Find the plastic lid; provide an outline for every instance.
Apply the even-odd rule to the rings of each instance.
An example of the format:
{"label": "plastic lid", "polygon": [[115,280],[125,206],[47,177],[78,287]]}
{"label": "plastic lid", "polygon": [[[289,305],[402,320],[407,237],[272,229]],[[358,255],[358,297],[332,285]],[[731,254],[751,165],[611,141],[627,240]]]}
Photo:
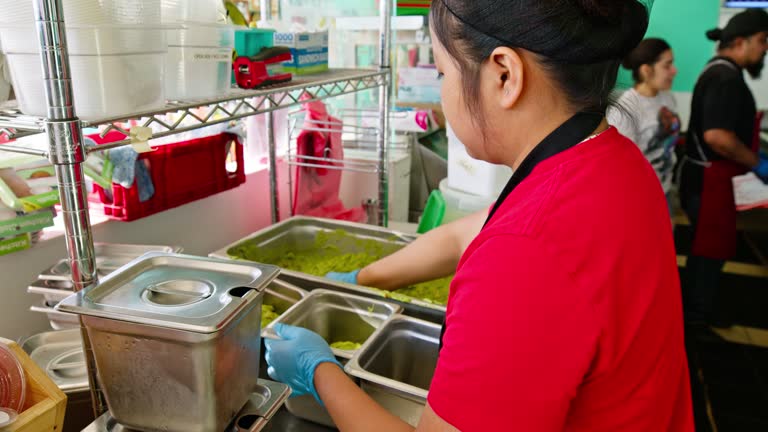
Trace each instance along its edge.
{"label": "plastic lid", "polygon": [[0,428],[7,426],[15,422],[18,416],[18,414],[15,410],[7,408],[0,408]]}
{"label": "plastic lid", "polygon": [[9,408],[17,412],[21,412],[23,408],[25,400],[26,384],[25,375],[22,367],[15,355],[5,344],[0,343],[0,408]]}

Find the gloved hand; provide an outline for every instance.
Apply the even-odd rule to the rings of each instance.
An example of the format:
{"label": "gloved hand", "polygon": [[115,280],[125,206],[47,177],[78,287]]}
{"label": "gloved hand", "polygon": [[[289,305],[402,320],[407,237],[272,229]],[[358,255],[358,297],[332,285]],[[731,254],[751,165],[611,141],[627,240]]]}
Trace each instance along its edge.
{"label": "gloved hand", "polygon": [[351,272],[330,272],[325,275],[325,277],[336,281],[348,283],[353,284],[357,284],[357,277],[360,271],[359,269]]}
{"label": "gloved hand", "polygon": [[763,182],[768,183],[768,157],[765,153],[761,152],[759,155],[759,162],[757,166],[753,168],[753,171]]}
{"label": "gloved hand", "polygon": [[337,361],[328,344],[321,336],[307,329],[278,323],[273,328],[282,340],[265,339],[266,352],[265,357],[268,364],[268,374],[272,379],[289,385],[292,390],[292,396],[300,396],[306,394],[312,394],[319,403],[323,404],[314,386],[314,377],[316,368],[322,363],[328,362],[336,364],[343,368],[341,364]]}

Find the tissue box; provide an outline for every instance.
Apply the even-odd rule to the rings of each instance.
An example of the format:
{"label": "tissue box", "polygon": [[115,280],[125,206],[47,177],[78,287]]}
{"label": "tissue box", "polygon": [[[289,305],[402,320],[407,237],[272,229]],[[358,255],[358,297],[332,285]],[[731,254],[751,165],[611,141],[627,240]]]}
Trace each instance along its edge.
{"label": "tissue box", "polygon": [[28,234],[23,234],[10,238],[0,239],[0,256],[5,255],[24,250],[28,249],[32,246],[30,235]]}
{"label": "tissue box", "polygon": [[277,33],[273,34],[273,41],[275,46],[285,46],[291,49],[292,61],[284,63],[284,72],[296,75],[304,75],[324,72],[328,70],[328,31],[322,32]]}

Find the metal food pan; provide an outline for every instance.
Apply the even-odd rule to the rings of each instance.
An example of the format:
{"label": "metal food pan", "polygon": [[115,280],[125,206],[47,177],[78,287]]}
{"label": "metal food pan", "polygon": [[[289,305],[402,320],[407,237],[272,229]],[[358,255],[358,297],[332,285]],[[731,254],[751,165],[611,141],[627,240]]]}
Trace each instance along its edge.
{"label": "metal food pan", "polygon": [[[101,276],[105,276],[147,252],[155,252],[178,253],[182,251],[182,247],[174,246],[150,245],[118,244],[108,243],[95,243],[94,247],[95,261],[97,269],[97,273]],[[46,280],[67,281],[71,281],[71,267],[68,259],[62,259],[39,275],[39,279]]]}
{"label": "metal food pan", "polygon": [[[268,328],[272,327],[278,323],[287,324],[307,328],[317,333],[330,343],[341,341],[349,341],[363,343],[380,327],[390,318],[401,311],[400,307],[391,303],[363,297],[324,290],[315,290],[271,323]],[[352,357],[357,350],[344,350],[333,348],[334,354],[339,357],[348,359]]]}
{"label": "metal food pan", "polygon": [[285,313],[290,308],[309,294],[308,292],[291,284],[275,278],[266,288],[263,300],[263,304],[273,306],[278,315]]}
{"label": "metal food pan", "polygon": [[[344,253],[360,253],[360,248],[355,244],[355,240],[373,240],[380,244],[385,254],[394,252],[416,239],[417,236],[370,225],[320,218],[297,216],[263,229],[242,239],[232,243],[210,254],[211,257],[230,259],[242,259],[242,257],[232,254],[233,249],[245,243],[251,243],[263,249],[289,250],[299,252],[310,250],[314,247],[316,235],[320,232],[330,232],[342,229],[350,237],[348,241],[331,245]],[[341,282],[318,276],[283,268],[280,278],[310,291],[319,287],[326,289],[368,296],[374,296],[393,299],[400,304],[410,303],[421,308],[445,312],[445,306],[435,304],[382,290]]]}
{"label": "metal food pan", "polygon": [[57,303],[74,293],[73,285],[71,281],[47,280],[37,279],[28,286],[27,293],[42,295],[48,303]]}
{"label": "metal food pan", "polygon": [[[259,379],[249,400],[237,415],[226,431],[235,432],[257,432],[262,431],[284,403],[290,394],[290,389],[287,385],[267,380]],[[82,432],[128,432],[134,430],[121,426],[109,413],[105,413],[85,428]],[[162,429],[159,424],[157,429]]]}
{"label": "metal food pan", "polygon": [[62,312],[54,309],[54,308],[58,302],[52,302],[43,300],[40,306],[30,306],[30,311],[40,313],[45,313],[48,317],[51,327],[55,330],[60,330],[76,328],[80,328],[80,322],[78,316],[72,313]]}
{"label": "metal food pan", "polygon": [[397,315],[385,323],[361,348],[345,367],[346,373],[360,379],[362,389],[383,406],[410,424],[415,426],[418,422],[426,402],[429,387],[437,364],[441,326],[436,324],[400,315]]}

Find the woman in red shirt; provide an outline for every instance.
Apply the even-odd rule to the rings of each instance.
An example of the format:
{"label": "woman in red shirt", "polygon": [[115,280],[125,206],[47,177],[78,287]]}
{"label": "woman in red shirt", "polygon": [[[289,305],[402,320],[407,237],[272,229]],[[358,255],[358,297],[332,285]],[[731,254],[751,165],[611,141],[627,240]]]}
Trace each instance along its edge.
{"label": "woman in red shirt", "polygon": [[[674,246],[664,194],[655,173],[636,146],[608,125],[604,117],[621,59],[644,37],[648,19],[647,9],[637,0],[434,0],[431,11],[431,27],[436,65],[444,79],[441,96],[445,114],[472,157],[512,167],[515,173],[490,212],[482,229],[462,254],[451,288],[439,359],[418,431],[694,431],[683,337],[682,312]],[[406,431],[414,429],[380,407],[346,377],[324,340],[308,330],[287,326],[276,326],[282,341],[266,341],[270,377],[290,384],[296,394],[310,393],[323,402],[341,431]]]}

